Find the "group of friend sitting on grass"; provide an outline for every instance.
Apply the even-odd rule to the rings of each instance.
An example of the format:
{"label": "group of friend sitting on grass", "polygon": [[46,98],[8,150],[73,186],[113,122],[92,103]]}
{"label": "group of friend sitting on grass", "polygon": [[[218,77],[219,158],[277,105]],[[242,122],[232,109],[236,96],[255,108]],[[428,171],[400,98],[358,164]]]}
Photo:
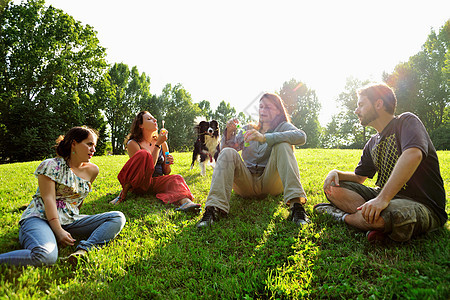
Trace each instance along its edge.
{"label": "group of friend sitting on grass", "polygon": [[[394,114],[397,102],[394,92],[385,84],[376,84],[358,91],[358,100],[355,112],[363,126],[372,126],[377,132],[365,145],[360,161],[353,172],[334,170],[329,172],[323,184],[324,193],[328,202],[315,205],[314,211],[329,215],[336,220],[367,232],[367,237],[370,242],[388,239],[401,242],[410,240],[414,236],[435,230],[444,225],[447,220],[445,192],[436,151],[424,126],[418,117],[411,113]],[[98,167],[89,161],[94,154],[98,136],[94,130],[86,127],[74,127],[57,140],[56,157],[44,160],[34,173],[38,180],[38,188],[20,220],[19,240],[24,249],[0,254],[0,263],[14,265],[53,265],[58,259],[58,246],[73,246],[79,240],[76,250],[66,259],[71,263],[75,263],[90,250],[104,245],[117,236],[127,221],[121,211],[113,211],[95,215],[80,215],[79,210],[99,172]],[[307,202],[307,196],[301,184],[298,163],[294,154],[294,146],[306,144],[306,134],[291,123],[282,99],[276,94],[266,93],[259,100],[259,124],[248,124],[238,131],[236,118],[228,121],[221,142],[221,149],[212,176],[210,190],[206,200],[204,214],[196,226],[200,228],[208,227],[230,212],[231,191],[244,198],[249,198],[283,194],[285,203],[290,209],[289,220],[299,226],[310,223],[304,207]],[[165,203],[176,204],[176,211],[200,213],[202,209],[200,204],[193,202],[194,198],[183,177],[179,175],[170,175],[174,158],[169,153],[167,142],[167,130],[158,131],[157,121],[147,110],[137,114],[125,143],[130,158],[117,176],[123,191],[110,203],[118,204],[124,201],[129,191],[138,194],[152,194]],[[362,184],[368,177],[372,178],[377,173],[376,189]]]}

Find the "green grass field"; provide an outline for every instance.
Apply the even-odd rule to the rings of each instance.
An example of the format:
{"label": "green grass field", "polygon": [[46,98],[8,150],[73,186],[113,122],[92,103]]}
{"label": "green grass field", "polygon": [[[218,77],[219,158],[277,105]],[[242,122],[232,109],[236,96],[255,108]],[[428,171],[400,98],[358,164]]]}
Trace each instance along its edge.
{"label": "green grass field", "polygon": [[[114,208],[107,203],[121,191],[116,176],[128,157],[124,156],[93,157],[92,161],[100,167],[100,173],[82,209],[83,214],[93,214],[111,210],[120,210],[127,216],[127,223],[119,236],[106,247],[89,253],[87,261],[73,268],[63,261],[49,267],[29,267],[23,268],[0,266],[0,299],[48,298],[89,299],[282,299],[450,299],[450,227],[448,222],[442,229],[403,244],[391,242],[384,245],[372,245],[367,242],[365,233],[334,222],[327,215],[317,215],[311,210],[314,204],[325,201],[322,190],[323,180],[330,169],[353,170],[361,154],[361,150],[296,149],[303,186],[309,199],[306,209],[313,223],[300,228],[286,221],[289,212],[282,202],[282,197],[268,197],[262,200],[241,198],[233,194],[230,215],[206,230],[198,230],[194,225],[202,217],[173,212],[173,206],[163,204],[153,196],[139,197],[130,193],[127,201]],[[20,248],[18,237],[18,224],[21,214],[20,207],[29,202],[37,187],[33,173],[39,162],[0,165],[0,253]],[[212,171],[209,167],[205,178],[200,177],[198,167],[189,170],[191,153],[174,153],[176,164],[172,167],[173,173],[184,176],[197,201],[204,205],[209,188]],[[450,152],[438,152],[448,200],[450,188]],[[69,255],[75,248],[65,248],[60,251],[60,258]]]}

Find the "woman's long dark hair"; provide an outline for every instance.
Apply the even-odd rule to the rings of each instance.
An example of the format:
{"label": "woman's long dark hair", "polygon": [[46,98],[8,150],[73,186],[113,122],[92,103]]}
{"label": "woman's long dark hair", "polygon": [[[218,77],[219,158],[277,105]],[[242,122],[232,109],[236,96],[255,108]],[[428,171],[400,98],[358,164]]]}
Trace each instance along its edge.
{"label": "woman's long dark hair", "polygon": [[[271,93],[265,93],[260,99],[260,101],[264,99],[265,98],[275,105],[278,110],[280,110],[281,113],[272,120],[271,124],[270,129],[275,129],[278,125],[284,121],[287,122],[291,122],[290,118],[287,112],[284,102],[281,98],[281,97],[275,94]],[[262,128],[262,123],[260,119],[256,129],[258,129]]]}
{"label": "woman's long dark hair", "polygon": [[67,161],[70,157],[71,153],[71,147],[74,140],[78,143],[88,138],[91,133],[98,140],[98,135],[95,130],[86,126],[80,126],[78,127],[74,127],[69,130],[64,136],[60,135],[56,141],[56,154],[61,157],[62,157]]}

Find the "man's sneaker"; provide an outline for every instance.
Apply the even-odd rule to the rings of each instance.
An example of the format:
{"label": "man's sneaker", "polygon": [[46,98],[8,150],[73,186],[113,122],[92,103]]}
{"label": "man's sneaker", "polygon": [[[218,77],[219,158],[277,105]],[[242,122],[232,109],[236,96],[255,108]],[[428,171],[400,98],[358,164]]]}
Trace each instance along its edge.
{"label": "man's sneaker", "polygon": [[368,231],[366,235],[369,242],[372,243],[382,242],[385,241],[386,237],[386,235],[384,232],[376,230],[371,230],[373,231]]}
{"label": "man's sneaker", "polygon": [[215,222],[219,220],[222,216],[226,215],[227,214],[220,209],[216,207],[212,206],[207,206],[205,209],[205,213],[203,214],[202,219],[198,222],[196,226],[197,228],[201,228],[210,226]]}
{"label": "man's sneaker", "polygon": [[340,209],[329,203],[320,203],[315,205],[313,209],[317,212],[320,213],[327,214],[331,216],[337,221],[344,222],[343,217],[348,214],[344,211]]}
{"label": "man's sneaker", "polygon": [[301,226],[310,223],[310,221],[307,215],[306,214],[304,207],[299,203],[294,203],[293,207],[290,210],[289,220],[291,221],[298,226]]}

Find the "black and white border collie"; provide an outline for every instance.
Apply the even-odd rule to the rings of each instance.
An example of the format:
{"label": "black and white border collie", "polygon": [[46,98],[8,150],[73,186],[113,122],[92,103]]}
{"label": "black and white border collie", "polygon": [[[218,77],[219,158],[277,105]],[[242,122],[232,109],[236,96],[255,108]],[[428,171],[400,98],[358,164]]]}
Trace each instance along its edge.
{"label": "black and white border collie", "polygon": [[192,163],[190,168],[191,170],[200,155],[201,176],[206,176],[206,166],[208,162],[214,168],[216,161],[220,151],[220,139],[219,126],[216,120],[208,121],[202,121],[194,127],[197,134],[197,138],[194,144],[194,148],[193,152]]}

